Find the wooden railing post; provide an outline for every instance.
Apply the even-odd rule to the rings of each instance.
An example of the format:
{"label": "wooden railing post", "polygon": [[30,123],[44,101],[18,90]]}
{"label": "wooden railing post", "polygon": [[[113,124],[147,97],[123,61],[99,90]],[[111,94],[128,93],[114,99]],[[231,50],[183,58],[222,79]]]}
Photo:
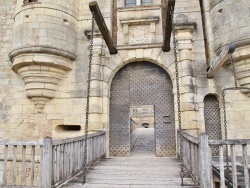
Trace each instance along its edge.
{"label": "wooden railing post", "polygon": [[201,188],[213,188],[213,184],[212,167],[212,160],[210,147],[208,143],[208,136],[204,134],[201,134],[199,140],[199,160],[200,178],[200,184]]}
{"label": "wooden railing post", "polygon": [[42,162],[42,166],[41,183],[41,187],[44,188],[50,188],[52,187],[51,182],[52,184],[52,145],[53,147],[52,138],[50,137],[46,137],[45,136],[43,145]]}

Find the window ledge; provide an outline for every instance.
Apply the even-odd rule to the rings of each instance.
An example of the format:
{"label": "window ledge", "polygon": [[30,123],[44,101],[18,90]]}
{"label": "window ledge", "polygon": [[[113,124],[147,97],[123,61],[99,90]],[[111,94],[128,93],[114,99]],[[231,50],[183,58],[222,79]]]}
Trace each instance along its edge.
{"label": "window ledge", "polygon": [[124,7],[120,7],[116,10],[119,12],[131,11],[146,10],[153,10],[161,8],[161,5],[141,5],[139,6],[134,6]]}
{"label": "window ledge", "polygon": [[126,24],[132,25],[145,24],[153,22],[156,23],[159,21],[159,17],[146,17],[148,18],[144,18],[136,19],[137,18],[133,19],[122,19],[120,20],[121,24],[121,25]]}

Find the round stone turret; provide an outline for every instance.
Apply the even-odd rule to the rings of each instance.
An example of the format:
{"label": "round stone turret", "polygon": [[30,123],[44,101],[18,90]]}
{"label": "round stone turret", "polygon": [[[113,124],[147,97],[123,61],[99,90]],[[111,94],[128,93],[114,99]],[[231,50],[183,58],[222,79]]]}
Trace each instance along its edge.
{"label": "round stone turret", "polygon": [[[250,13],[249,9],[250,5],[250,1],[242,0],[233,1],[223,0],[210,0],[210,11],[212,19],[212,26],[214,37],[214,47],[217,54],[219,54],[223,47],[228,44],[232,43],[236,45],[236,50],[234,54],[233,53],[233,58],[235,62],[236,73],[236,77],[240,86],[245,87],[250,87],[250,21],[249,23],[250,17]],[[250,97],[250,90],[242,90],[242,92],[248,94]]]}
{"label": "round stone turret", "polygon": [[19,0],[17,3],[13,33],[13,46],[9,56],[10,60],[13,61],[12,70],[20,75],[26,84],[26,91],[27,97],[31,98],[35,103],[37,112],[41,112],[48,99],[55,98],[58,83],[65,75],[67,71],[71,70],[72,62],[76,59],[77,29],[78,5],[77,0],[59,0],[55,1],[47,0],[25,1]]}

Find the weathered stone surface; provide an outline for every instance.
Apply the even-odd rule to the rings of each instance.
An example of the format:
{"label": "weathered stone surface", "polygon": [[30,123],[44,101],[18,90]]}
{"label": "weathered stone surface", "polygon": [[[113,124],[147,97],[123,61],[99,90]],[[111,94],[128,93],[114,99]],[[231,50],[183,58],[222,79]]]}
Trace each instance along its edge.
{"label": "weathered stone surface", "polygon": [[210,3],[211,9],[210,11],[212,19],[211,25],[213,29],[213,32],[215,40],[215,49],[218,54],[223,47],[228,44],[232,43],[236,44],[236,47],[241,47],[247,45],[245,44],[250,44],[250,23],[246,21],[249,20],[249,12],[250,2],[245,0],[233,1],[226,1],[228,2],[223,1],[215,0]]}
{"label": "weathered stone surface", "polygon": [[[55,1],[41,0],[37,3],[23,5],[23,0],[0,1],[0,118],[0,139],[9,140],[40,140],[45,136],[52,136],[58,138],[78,136],[84,133],[86,107],[89,47],[89,38],[84,34],[91,30],[91,15],[87,5],[89,1],[81,0],[59,0]],[[226,65],[220,69],[213,79],[207,79],[206,74],[208,67],[223,47],[229,43],[236,43],[236,51],[232,54],[235,62],[236,76],[239,86],[249,86],[250,58],[249,45],[249,1],[243,0],[234,1],[230,0],[226,1],[217,0],[203,1],[204,20],[202,21],[200,2],[196,0],[176,0],[175,11],[176,32],[177,42],[177,54],[179,69],[183,127],[189,130],[195,130],[199,133],[205,131],[204,113],[204,97],[209,94],[216,95],[222,108],[222,89],[235,86],[232,66]],[[100,35],[95,30],[93,68],[90,93],[92,100],[91,106],[90,131],[97,131],[105,129],[109,132],[110,104],[110,86],[115,75],[123,66],[129,63],[145,61],[159,65],[167,72],[171,79],[175,105],[175,128],[178,129],[176,85],[174,58],[174,47],[171,41],[171,51],[167,53],[162,51],[163,36],[161,6],[161,1],[154,0],[152,5],[124,7],[124,1],[116,1],[118,7],[113,9],[111,0],[97,0],[103,14],[108,28],[114,32],[117,37],[118,49],[118,54],[110,55],[106,46]],[[249,92],[245,90],[240,91],[226,91],[227,120],[229,129],[229,138],[250,138],[249,127]],[[56,131],[56,126],[63,124],[79,125],[83,128],[78,132]],[[116,26],[111,24],[111,15],[117,15]],[[35,114],[36,110],[44,108],[41,114]],[[192,24],[183,23],[196,23],[196,27]],[[204,47],[208,48],[207,53]],[[31,99],[27,98],[27,94]]]}

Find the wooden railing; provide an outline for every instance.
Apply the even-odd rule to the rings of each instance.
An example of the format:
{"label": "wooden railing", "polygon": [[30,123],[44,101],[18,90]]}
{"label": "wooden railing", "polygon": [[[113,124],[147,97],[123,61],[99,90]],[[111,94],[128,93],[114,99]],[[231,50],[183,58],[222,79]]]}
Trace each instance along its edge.
{"label": "wooden railing", "polygon": [[[220,181],[220,188],[231,187],[235,188],[238,187],[244,187],[249,188],[249,175],[248,162],[247,147],[250,143],[250,140],[208,140],[208,135],[202,134],[197,138],[193,137],[186,133],[182,132],[182,143],[183,159],[184,165],[186,170],[193,180],[193,181],[197,183],[199,187],[204,188],[212,188],[214,182],[213,175],[217,176]],[[219,148],[219,160],[212,160],[218,158],[218,157],[212,157],[211,150],[211,146],[218,146]],[[227,164],[227,157],[225,148],[226,144],[229,148],[229,160]],[[239,154],[239,150],[237,150],[237,155],[235,147],[239,145],[242,149],[242,154]],[[243,168],[243,172],[236,171],[238,166]],[[243,179],[243,182],[238,182],[238,179]]]}
{"label": "wooden railing", "polygon": [[196,184],[201,187],[208,188],[212,187],[213,182],[212,171],[212,165],[211,152],[210,148],[208,144],[208,136],[204,134],[200,135],[199,139],[198,139],[187,134],[183,132],[181,132],[182,138],[182,142],[183,160],[185,168],[185,169],[191,177]]}
{"label": "wooden railing", "polygon": [[13,141],[6,142],[0,141],[0,170],[2,174],[0,177],[0,186],[18,186],[22,187],[24,186],[37,187],[39,183],[40,171],[40,157],[42,153],[43,142],[11,142]]}
{"label": "wooden railing", "polygon": [[[53,140],[49,137],[47,137],[41,142],[24,142],[0,141],[0,187],[5,187],[9,186],[14,187],[38,187],[47,188],[60,186],[63,183],[78,173],[83,169],[85,136],[60,140]],[[105,144],[106,136],[105,132],[90,134],[87,140],[87,163],[89,164],[105,155]]]}
{"label": "wooden railing", "polygon": [[[52,167],[43,165],[44,168],[51,168],[50,171],[52,171],[52,184],[56,186],[61,184],[69,179],[81,171],[83,167],[84,158],[84,154],[85,136],[82,137],[72,138],[69,139],[53,141],[53,149],[51,150],[53,158],[47,160],[52,160]],[[96,160],[105,155],[105,147],[106,149],[105,142],[106,138],[105,136],[105,132],[100,133],[96,133],[88,136],[87,145],[87,163],[89,164]],[[48,180],[51,179],[48,175]]]}
{"label": "wooden railing", "polygon": [[183,158],[183,162],[186,169],[184,170],[187,170],[191,176],[191,177],[195,183],[199,183],[199,143],[198,139],[191,136],[185,133],[182,133],[182,144]]}
{"label": "wooden railing", "polygon": [[[243,187],[248,188],[250,187],[249,182],[249,173],[248,162],[247,145],[249,145],[250,144],[250,140],[244,139],[246,140],[210,140],[208,141],[210,146],[219,146],[219,158],[218,162],[214,162],[214,168],[219,171],[218,173],[220,181],[220,184],[221,188],[224,188],[225,186],[234,188],[237,187]],[[227,144],[229,151],[230,151],[229,156],[227,156],[224,150]],[[239,170],[241,168],[244,170],[237,171],[237,166]],[[239,180],[244,180],[242,181],[237,181]],[[236,146],[237,148],[237,153],[236,150]],[[240,152],[240,148],[242,148],[241,150]],[[228,157],[228,161],[227,160]]]}

